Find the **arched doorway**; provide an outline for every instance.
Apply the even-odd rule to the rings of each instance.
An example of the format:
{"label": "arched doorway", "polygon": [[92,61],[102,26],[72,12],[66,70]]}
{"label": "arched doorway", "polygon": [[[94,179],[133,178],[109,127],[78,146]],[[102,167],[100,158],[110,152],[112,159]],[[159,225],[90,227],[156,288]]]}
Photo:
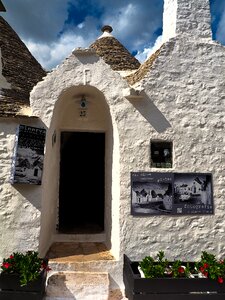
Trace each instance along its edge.
{"label": "arched doorway", "polygon": [[[41,251],[45,252],[53,242],[67,241],[95,241],[104,242],[109,249],[112,247],[112,239],[115,234],[115,241],[118,241],[118,225],[119,219],[117,216],[112,219],[112,203],[117,208],[119,199],[118,176],[112,182],[113,172],[118,173],[118,150],[114,152],[115,144],[118,148],[118,138],[115,139],[111,116],[108,104],[103,94],[97,88],[90,86],[75,86],[66,89],[60,95],[54,106],[52,117],[47,136],[43,178],[43,190],[41,224],[40,247]],[[83,95],[87,101],[87,113],[85,117],[81,117],[80,105]],[[113,155],[117,156],[113,160]]]}

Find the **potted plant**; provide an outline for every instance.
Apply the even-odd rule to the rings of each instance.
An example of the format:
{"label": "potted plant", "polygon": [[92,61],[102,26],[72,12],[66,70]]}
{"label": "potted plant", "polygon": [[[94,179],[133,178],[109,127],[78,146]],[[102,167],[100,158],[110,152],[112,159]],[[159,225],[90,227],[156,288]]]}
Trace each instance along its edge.
{"label": "potted plant", "polygon": [[203,251],[200,260],[196,262],[183,262],[180,260],[170,261],[165,258],[164,252],[160,251],[157,255],[156,259],[150,256],[145,257],[141,262],[133,262],[124,254],[124,267],[123,272],[125,288],[125,293],[129,300],[166,300],[171,299],[176,300],[180,299],[185,300],[220,300],[225,299],[225,264],[223,260],[217,260],[215,255]]}
{"label": "potted plant", "polygon": [[44,296],[47,271],[50,270],[47,259],[43,259],[38,256],[38,252],[33,251],[29,251],[24,254],[19,252],[15,252],[7,258],[4,258],[1,266],[0,283],[0,300],[8,300],[12,299],[21,300],[41,300]]}

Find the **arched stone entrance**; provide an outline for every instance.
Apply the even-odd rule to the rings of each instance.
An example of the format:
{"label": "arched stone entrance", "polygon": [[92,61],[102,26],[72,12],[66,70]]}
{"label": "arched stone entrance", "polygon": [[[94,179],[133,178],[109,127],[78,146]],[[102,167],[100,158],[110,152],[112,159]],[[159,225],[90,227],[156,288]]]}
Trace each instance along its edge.
{"label": "arched stone entrance", "polygon": [[[47,136],[43,180],[43,187],[40,246],[44,253],[51,243],[55,241],[67,240],[84,241],[103,241],[110,249],[112,244],[112,196],[113,198],[112,175],[113,169],[117,173],[116,160],[113,168],[113,148],[116,144],[113,145],[113,130],[111,118],[108,105],[103,94],[95,88],[90,86],[78,86],[71,87],[62,92],[57,101],[54,108],[50,125]],[[82,100],[85,96],[86,103],[85,110],[82,104]],[[117,236],[114,240],[118,240]]]}

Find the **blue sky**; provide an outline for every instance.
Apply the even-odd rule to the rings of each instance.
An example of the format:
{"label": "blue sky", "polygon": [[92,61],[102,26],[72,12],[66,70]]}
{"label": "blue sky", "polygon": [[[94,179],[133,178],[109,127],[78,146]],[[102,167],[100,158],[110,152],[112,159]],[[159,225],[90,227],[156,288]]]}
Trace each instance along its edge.
{"label": "blue sky", "polygon": [[[103,25],[110,24],[113,28],[113,34],[131,53],[136,54],[138,59],[143,61],[153,48],[155,44],[160,43],[160,36],[162,32],[162,22],[163,0],[75,0],[2,0],[8,12],[1,14],[9,23],[19,35],[39,62],[47,69],[53,68],[72,52],[75,47],[87,47],[102,34],[100,30]],[[213,38],[225,45],[225,0],[210,0],[212,21]]]}

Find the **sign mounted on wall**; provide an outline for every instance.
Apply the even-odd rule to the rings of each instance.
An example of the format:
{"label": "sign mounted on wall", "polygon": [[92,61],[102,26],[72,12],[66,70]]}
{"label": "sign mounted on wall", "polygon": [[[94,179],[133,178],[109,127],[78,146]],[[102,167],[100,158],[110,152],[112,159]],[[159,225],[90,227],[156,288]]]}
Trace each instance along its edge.
{"label": "sign mounted on wall", "polygon": [[213,204],[212,175],[207,173],[161,173],[139,172],[131,172],[131,215],[162,215],[209,214],[214,214]]}
{"label": "sign mounted on wall", "polygon": [[17,130],[15,144],[10,181],[12,183],[37,184],[41,184],[42,173],[43,169],[44,150],[46,130],[42,128],[38,128],[24,125],[19,125]]}

